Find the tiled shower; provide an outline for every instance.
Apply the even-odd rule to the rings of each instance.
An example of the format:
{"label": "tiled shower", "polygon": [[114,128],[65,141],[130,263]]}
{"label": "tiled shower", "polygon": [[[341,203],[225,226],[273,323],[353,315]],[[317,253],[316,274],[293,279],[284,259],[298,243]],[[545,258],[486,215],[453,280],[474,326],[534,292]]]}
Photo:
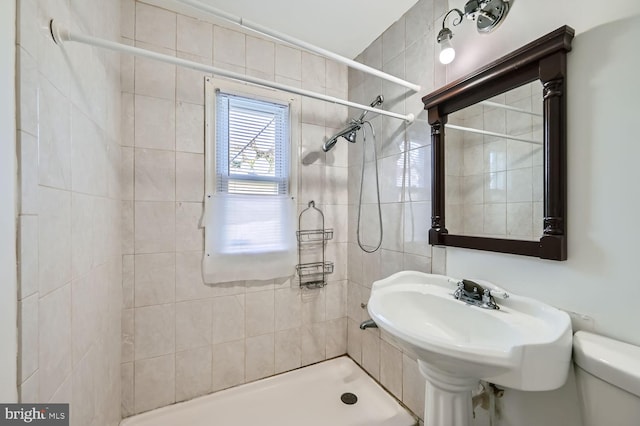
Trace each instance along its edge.
{"label": "tiled shower", "polygon": [[[326,251],[335,261],[335,270],[324,289],[302,291],[294,278],[206,285],[202,280],[203,231],[200,227],[204,194],[204,74],[140,58],[122,57],[123,274],[122,361],[123,415],[127,416],[252,381],[346,353],[347,237],[347,171],[346,152],[338,152],[311,165],[299,167],[298,204],[303,207],[312,199],[325,210],[328,222],[336,231]],[[123,20],[122,37],[126,43],[253,76],[342,97],[347,95],[347,67],[290,47],[139,2],[123,2],[123,16],[136,18]],[[301,150],[315,149],[346,120],[347,109],[308,99],[301,99]]]}
{"label": "tiled shower", "polygon": [[[206,22],[139,1],[96,2],[20,0],[19,4],[19,53],[20,85],[19,149],[22,204],[20,209],[21,313],[20,400],[72,402],[75,424],[116,424],[120,418],[259,379],[347,353],[415,413],[422,414],[424,390],[414,359],[404,354],[376,331],[359,331],[371,282],[401,269],[436,271],[444,269],[444,251],[432,250],[426,241],[430,196],[428,127],[421,112],[420,97],[315,55],[221,25]],[[324,289],[299,289],[295,278],[205,285],[202,279],[203,232],[200,226],[204,193],[204,73],[76,45],[55,46],[46,31],[51,16],[89,34],[250,75],[364,103],[383,92],[386,109],[419,116],[412,125],[380,117],[372,119],[376,130],[384,233],[381,251],[365,255],[356,245],[357,208],[362,144],[341,144],[312,163],[298,164],[298,210],[312,200],[322,208],[335,237],[327,245],[327,256],[336,265]],[[364,63],[421,83],[426,91],[440,84],[432,46],[427,42],[446,3],[421,1],[357,58]],[[336,105],[301,97],[299,159],[319,150],[323,141],[338,130],[354,112]],[[366,169],[361,231],[365,242],[378,236],[372,185],[372,151],[365,156]]]}

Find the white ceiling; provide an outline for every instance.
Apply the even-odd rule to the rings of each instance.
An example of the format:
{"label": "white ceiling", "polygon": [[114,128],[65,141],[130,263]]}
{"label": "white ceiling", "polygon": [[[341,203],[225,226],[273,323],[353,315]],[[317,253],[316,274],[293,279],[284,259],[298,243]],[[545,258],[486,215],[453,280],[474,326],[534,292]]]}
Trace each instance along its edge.
{"label": "white ceiling", "polygon": [[297,38],[350,58],[354,58],[417,2],[417,0],[271,0],[200,0],[216,8]]}

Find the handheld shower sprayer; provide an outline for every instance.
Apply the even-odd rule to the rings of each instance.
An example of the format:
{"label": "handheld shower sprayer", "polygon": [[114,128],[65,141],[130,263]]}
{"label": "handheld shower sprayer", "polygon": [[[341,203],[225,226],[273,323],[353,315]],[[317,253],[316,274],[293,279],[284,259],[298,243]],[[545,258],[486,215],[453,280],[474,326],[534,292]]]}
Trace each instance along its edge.
{"label": "handheld shower sprayer", "polygon": [[[360,130],[364,122],[364,119],[368,111],[363,111],[357,119],[352,119],[348,126],[328,139],[324,144],[322,148],[325,153],[331,150],[341,136],[351,143],[356,143],[357,131]],[[370,105],[372,108],[381,105],[384,101],[383,95],[378,95],[372,102]]]}

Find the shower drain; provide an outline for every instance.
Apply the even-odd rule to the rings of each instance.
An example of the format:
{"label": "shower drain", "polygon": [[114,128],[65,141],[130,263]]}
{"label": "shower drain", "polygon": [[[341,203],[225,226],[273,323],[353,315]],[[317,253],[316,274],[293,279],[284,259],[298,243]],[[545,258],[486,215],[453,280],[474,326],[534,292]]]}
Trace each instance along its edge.
{"label": "shower drain", "polygon": [[356,403],[358,399],[356,395],[352,393],[348,392],[347,393],[343,393],[340,398],[343,403],[347,405],[352,405]]}

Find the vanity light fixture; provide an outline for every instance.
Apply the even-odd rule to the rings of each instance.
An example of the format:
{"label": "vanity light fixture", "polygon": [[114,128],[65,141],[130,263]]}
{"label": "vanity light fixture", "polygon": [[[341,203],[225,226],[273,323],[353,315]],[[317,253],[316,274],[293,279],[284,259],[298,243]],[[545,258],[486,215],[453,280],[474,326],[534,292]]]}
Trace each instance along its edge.
{"label": "vanity light fixture", "polygon": [[483,33],[488,33],[492,31],[499,25],[506,15],[509,9],[509,0],[469,0],[465,5],[464,12],[456,8],[450,10],[443,18],[442,28],[438,34],[437,39],[441,49],[439,59],[441,63],[446,64],[452,62],[455,57],[455,51],[451,42],[453,35],[452,31],[446,26],[447,19],[452,12],[458,15],[452,22],[452,26],[456,26],[460,24],[464,18],[475,21],[478,32]]}

